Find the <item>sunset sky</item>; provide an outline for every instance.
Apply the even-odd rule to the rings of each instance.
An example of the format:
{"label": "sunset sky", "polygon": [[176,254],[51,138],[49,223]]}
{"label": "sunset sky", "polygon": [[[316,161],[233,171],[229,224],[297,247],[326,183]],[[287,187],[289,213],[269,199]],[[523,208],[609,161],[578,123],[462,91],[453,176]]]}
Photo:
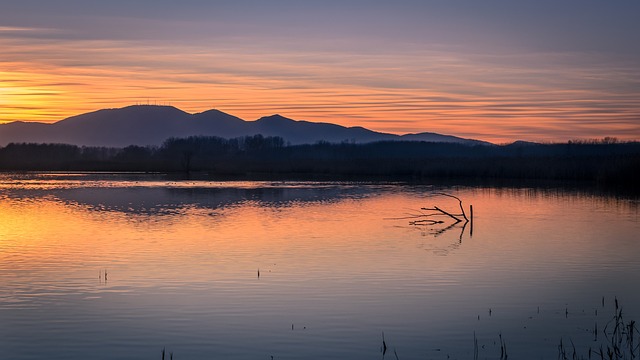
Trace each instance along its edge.
{"label": "sunset sky", "polygon": [[335,123],[400,134],[430,131],[497,142],[518,140],[557,141],[612,136],[627,140],[640,138],[640,1],[622,0],[518,0],[410,0],[387,1],[333,0],[315,1],[247,0],[225,1],[185,0],[179,1],[1,0],[0,5],[0,123],[18,120],[51,122],[84,112],[139,103],[169,104],[193,113],[215,108],[250,121],[276,112],[293,119]]}

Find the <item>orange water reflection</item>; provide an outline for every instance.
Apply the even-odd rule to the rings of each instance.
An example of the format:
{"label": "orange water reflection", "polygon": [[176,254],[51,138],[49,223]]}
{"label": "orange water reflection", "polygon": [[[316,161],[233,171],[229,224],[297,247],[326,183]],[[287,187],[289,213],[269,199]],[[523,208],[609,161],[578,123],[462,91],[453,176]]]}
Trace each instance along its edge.
{"label": "orange water reflection", "polygon": [[[321,274],[360,274],[381,272],[381,268],[392,269],[397,277],[410,276],[418,269],[455,269],[482,258],[487,265],[504,263],[516,268],[529,268],[540,263],[575,261],[586,258],[596,262],[612,246],[611,241],[624,241],[628,229],[622,226],[603,229],[597,224],[620,221],[620,215],[633,221],[637,213],[612,212],[609,203],[580,198],[551,199],[545,196],[488,191],[464,190],[459,194],[466,202],[474,205],[474,237],[470,237],[470,227],[457,226],[435,238],[431,234],[442,226],[412,226],[403,217],[418,214],[421,207],[436,204],[458,212],[456,200],[430,196],[428,192],[415,194],[389,194],[336,201],[288,202],[274,205],[251,200],[243,200],[218,209],[184,206],[161,216],[151,213],[140,214],[125,205],[118,211],[100,211],[100,207],[67,199],[61,200],[53,196],[17,201],[5,199],[0,204],[0,247],[4,261],[24,269],[46,267],[62,276],[69,270],[81,268],[87,278],[97,277],[99,269],[111,268],[112,278],[128,279],[202,281],[232,277],[250,276],[260,268],[264,279],[269,272],[278,272],[278,277]],[[625,252],[620,260],[629,262],[635,254]],[[415,252],[425,250],[423,257],[415,256]],[[451,255],[444,261],[435,255]]]}
{"label": "orange water reflection", "polygon": [[[464,349],[472,330],[493,337],[499,330],[509,334],[514,354],[532,343],[554,355],[557,343],[544,342],[549,328],[572,332],[583,323],[561,322],[545,325],[540,333],[525,332],[519,317],[534,316],[536,307],[544,308],[547,321],[566,320],[564,316],[552,317],[567,305],[589,310],[593,299],[616,296],[631,304],[640,302],[640,294],[629,275],[640,271],[637,257],[640,247],[635,236],[640,228],[637,204],[631,201],[554,191],[453,188],[444,189],[474,206],[473,232],[458,225],[434,235],[439,226],[411,226],[407,217],[418,214],[421,207],[437,205],[452,212],[459,210],[454,199],[433,196],[434,187],[370,184],[238,183],[181,182],[179,186],[158,180],[135,186],[131,180],[83,183],[49,179],[46,186],[13,186],[5,180],[0,195],[0,317],[12,328],[24,329],[24,334],[37,334],[40,324],[49,324],[58,330],[33,337],[54,340],[75,349],[79,340],[92,345],[91,332],[99,331],[115,345],[119,355],[144,357],[148,350],[139,348],[139,344],[156,344],[169,338],[182,345],[183,354],[196,358],[206,353],[240,359],[262,356],[273,342],[290,352],[290,357],[335,357],[347,350],[351,356],[378,356],[370,342],[383,328],[410,359],[426,352],[435,343]],[[1,343],[13,355],[24,354],[26,335],[16,332]],[[292,325],[309,327],[308,338],[292,331]],[[484,323],[488,307],[494,309],[496,320]],[[122,345],[123,333],[135,343],[134,348]],[[640,315],[638,309],[628,308],[628,316]],[[234,351],[218,354],[227,345]],[[578,332],[571,337],[580,345]]]}

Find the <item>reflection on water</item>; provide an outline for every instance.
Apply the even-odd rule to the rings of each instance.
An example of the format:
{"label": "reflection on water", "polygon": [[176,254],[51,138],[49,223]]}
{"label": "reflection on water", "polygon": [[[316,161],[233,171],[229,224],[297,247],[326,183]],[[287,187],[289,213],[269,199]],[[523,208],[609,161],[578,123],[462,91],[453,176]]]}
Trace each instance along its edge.
{"label": "reflection on water", "polygon": [[140,174],[25,174],[0,176],[0,352],[9,359],[156,359],[164,347],[178,359],[222,358],[227,359],[362,359],[381,358],[382,331],[389,349],[385,358],[418,359],[473,358],[475,333],[478,340],[480,358],[500,358],[500,333],[512,359],[555,358],[560,337],[570,338],[585,357],[593,342],[594,323],[603,327],[613,313],[613,296],[619,298],[628,319],[640,319],[640,292],[637,279],[640,252],[638,210],[636,201],[551,190],[476,188],[439,188],[474,206],[474,233],[458,224],[443,232],[447,224],[412,225],[408,217],[431,205],[456,210],[457,200],[433,197],[434,187],[328,182],[214,182],[203,180],[175,180]]}

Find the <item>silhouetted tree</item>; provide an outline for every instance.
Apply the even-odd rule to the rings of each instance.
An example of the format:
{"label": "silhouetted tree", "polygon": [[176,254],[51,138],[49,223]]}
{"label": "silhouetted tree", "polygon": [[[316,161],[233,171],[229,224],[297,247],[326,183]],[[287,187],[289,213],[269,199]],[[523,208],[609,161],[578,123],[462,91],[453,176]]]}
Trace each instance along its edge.
{"label": "silhouetted tree", "polygon": [[10,144],[0,149],[0,170],[88,170],[123,171],[206,171],[215,174],[232,174],[265,173],[286,175],[301,174],[332,176],[427,178],[453,178],[574,180],[596,182],[612,186],[616,185],[632,186],[640,169],[640,142],[620,142],[612,137],[594,141],[573,141],[562,144],[515,143],[501,146],[467,145],[451,143],[410,142],[390,141],[362,144],[321,142],[304,145],[286,145],[283,138],[255,135],[231,139],[199,136],[167,139],[160,147],[129,146],[121,149],[100,147],[80,147],[62,144]]}

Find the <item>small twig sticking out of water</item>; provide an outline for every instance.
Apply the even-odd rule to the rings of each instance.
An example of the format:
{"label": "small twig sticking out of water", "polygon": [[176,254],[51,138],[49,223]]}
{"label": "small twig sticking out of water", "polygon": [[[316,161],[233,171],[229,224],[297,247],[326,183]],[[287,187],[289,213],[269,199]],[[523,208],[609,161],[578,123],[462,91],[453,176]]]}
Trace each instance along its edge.
{"label": "small twig sticking out of water", "polygon": [[564,347],[562,337],[558,346],[558,353],[559,351],[558,359],[565,360],[567,360],[568,359],[566,353],[566,351]]}
{"label": "small twig sticking out of water", "polygon": [[508,358],[507,350],[506,347],[506,343],[503,341],[501,332],[500,334],[499,332],[499,336],[501,347],[501,353],[500,360],[507,360]]}
{"label": "small twig sticking out of water", "polygon": [[394,349],[394,353],[396,360],[399,360],[399,358],[397,354],[395,347]]}
{"label": "small twig sticking out of water", "polygon": [[[633,349],[634,337],[634,333],[638,331],[637,329],[636,322],[635,320],[631,320],[628,326],[628,333],[630,348]],[[632,353],[633,355],[633,350]]]}
{"label": "small twig sticking out of water", "polygon": [[479,354],[478,347],[478,343],[475,331],[474,332],[474,360],[478,360],[478,352]]}
{"label": "small twig sticking out of water", "polygon": [[473,205],[470,205],[470,237],[472,237],[473,233]]}
{"label": "small twig sticking out of water", "polygon": [[382,337],[383,345],[382,350],[383,356],[386,354],[387,348],[386,342],[384,336],[384,332],[382,332]]}
{"label": "small twig sticking out of water", "polygon": [[99,271],[99,279],[101,283],[103,279],[105,283],[106,283],[108,279],[107,276],[108,276],[107,271],[107,269],[104,269],[104,273],[101,268]]}

